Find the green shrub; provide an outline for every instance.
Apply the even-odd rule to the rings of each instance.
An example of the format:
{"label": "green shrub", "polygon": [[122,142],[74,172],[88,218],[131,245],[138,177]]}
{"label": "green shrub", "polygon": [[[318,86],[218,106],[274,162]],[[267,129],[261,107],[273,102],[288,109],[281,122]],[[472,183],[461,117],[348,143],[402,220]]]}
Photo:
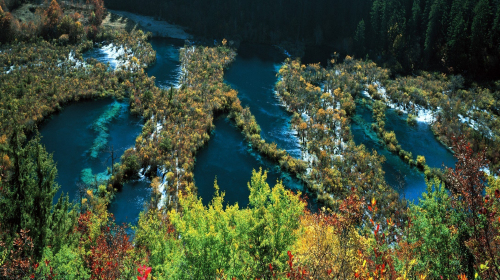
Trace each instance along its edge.
{"label": "green shrub", "polygon": [[124,154],[121,159],[124,173],[124,177],[132,177],[136,176],[140,168],[140,164],[139,159],[132,149],[128,149]]}
{"label": "green shrub", "polygon": [[416,120],[416,116],[411,114],[408,114],[407,121],[408,125],[413,126],[415,126],[417,122]]}
{"label": "green shrub", "polygon": [[421,169],[422,171],[425,168],[426,164],[426,160],[424,156],[419,155],[418,157],[417,155],[417,167]]}

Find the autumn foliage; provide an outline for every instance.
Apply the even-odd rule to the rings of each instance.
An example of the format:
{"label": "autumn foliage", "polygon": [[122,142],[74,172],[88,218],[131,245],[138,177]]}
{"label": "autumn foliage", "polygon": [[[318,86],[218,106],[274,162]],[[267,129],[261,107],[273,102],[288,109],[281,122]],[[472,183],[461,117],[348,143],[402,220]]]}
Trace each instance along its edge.
{"label": "autumn foliage", "polygon": [[[476,154],[472,149],[470,144],[462,137],[454,139],[454,148],[455,154],[458,160],[454,170],[450,169],[448,177],[448,185],[452,195],[452,207],[461,213],[461,221],[464,223],[458,225],[459,234],[462,234],[461,242],[471,251],[463,257],[462,262],[469,267],[473,266],[475,270],[485,279],[492,279],[500,277],[499,263],[500,254],[499,247],[499,233],[498,222],[495,218],[499,209],[495,207],[495,202],[499,199],[499,195],[493,196],[485,194],[487,178],[482,170],[487,167],[488,163],[484,150]],[[469,277],[473,274],[469,271]]]}
{"label": "autumn foliage", "polygon": [[[353,142],[350,127],[360,93],[365,90],[378,101],[370,101],[375,121],[371,126],[388,150],[399,155],[407,163],[427,172],[425,158],[401,150],[394,132],[385,130],[385,103],[392,100],[411,112],[418,106],[445,106],[448,97],[442,96],[446,78],[399,78],[390,82],[388,72],[371,62],[346,57],[344,63],[336,64],[333,59],[327,69],[317,64],[302,65],[299,60],[286,60],[279,71],[276,90],[292,117],[292,127],[298,131],[303,158],[297,159],[261,138],[259,126],[250,110],[241,106],[237,91],[224,83],[224,72],[237,54],[226,42],[216,47],[186,46],[180,50],[180,76],[178,88],[157,88],[154,79],[144,72],[145,67],[155,61],[155,54],[144,33],[118,34],[99,28],[105,13],[103,1],[92,0],[92,13],[65,14],[56,0],[52,0],[42,17],[46,39],[58,38],[52,41],[37,40],[12,43],[0,53],[0,88],[0,205],[4,207],[0,221],[0,272],[5,279],[248,279],[499,279],[500,237],[500,180],[485,175],[484,171],[495,159],[494,152],[484,149],[486,143],[495,143],[496,138],[489,139],[485,130],[481,141],[469,144],[468,140],[478,136],[452,139],[457,165],[432,178],[418,205],[407,205],[385,181],[381,156]],[[132,148],[124,152],[120,162],[113,166],[113,178],[102,187],[110,193],[125,180],[133,179],[142,167],[152,179],[153,195],[149,207],[141,214],[132,239],[129,228],[117,226],[108,210],[109,198],[94,195],[98,190],[89,189],[75,205],[62,196],[54,205],[53,198],[56,188],[54,163],[35,137],[26,143],[25,134],[36,131],[37,124],[69,102],[104,97],[128,98],[132,112],[144,116],[145,123]],[[209,140],[215,115],[227,112],[254,149],[302,180],[321,205],[317,212],[305,210],[305,201],[278,182],[271,189],[265,172],[255,170],[247,187],[250,191],[249,208],[227,205],[216,184],[214,198],[204,204],[197,195],[193,172],[197,151]],[[115,46],[124,47],[124,66],[113,71],[95,60],[83,60],[80,55],[93,44],[82,42],[86,38],[109,38]],[[450,119],[446,112],[439,116],[437,131],[448,137],[452,129],[444,126]],[[11,15],[0,10],[0,28],[13,29]],[[388,87],[387,96],[379,94],[377,81]],[[13,33],[2,33],[0,40],[9,41]]]}
{"label": "autumn foliage", "polygon": [[0,42],[9,42],[16,39],[19,41],[31,41],[37,37],[42,36],[46,39],[58,39],[60,43],[64,44],[68,42],[75,43],[87,38],[92,39],[96,39],[103,34],[101,24],[106,15],[106,11],[102,0],[93,0],[92,5],[84,6],[77,6],[73,5],[71,10],[65,10],[57,0],[52,0],[35,11],[33,19],[28,21],[23,21],[13,17],[11,13],[4,12],[0,6],[0,30],[3,30],[0,34]]}

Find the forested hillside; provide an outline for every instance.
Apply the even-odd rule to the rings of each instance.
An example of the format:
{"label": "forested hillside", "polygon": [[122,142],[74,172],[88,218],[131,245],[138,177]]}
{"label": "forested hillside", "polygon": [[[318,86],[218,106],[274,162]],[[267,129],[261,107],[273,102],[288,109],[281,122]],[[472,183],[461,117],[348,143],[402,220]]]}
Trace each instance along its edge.
{"label": "forested hillside", "polygon": [[[103,1],[27,3],[0,0],[0,279],[397,279],[500,279],[500,83],[491,78],[499,77],[500,0],[305,1],[181,0],[106,1],[110,8],[141,12],[187,26],[197,37],[182,47],[153,46],[150,32],[114,27],[129,25],[129,20],[107,13]],[[39,127],[70,103],[108,98],[128,102],[126,113],[138,117],[138,132],[120,156],[110,149],[111,165],[106,167],[109,176],[80,179],[68,188],[78,188],[78,195],[71,198],[65,193],[58,196],[58,164],[42,144]],[[267,139],[257,120],[254,108],[242,105],[245,97],[224,75],[237,62],[238,50],[233,41],[249,41],[284,46],[321,45],[332,49],[327,64],[302,64],[300,58],[284,58],[270,66],[273,78],[269,91],[287,117],[284,136],[296,139],[297,157]],[[248,205],[228,204],[215,177],[211,199],[200,198],[194,172],[199,153],[216,133],[214,119],[224,115],[241,137],[231,156],[242,151],[270,162],[274,171],[285,173],[300,182],[301,189],[287,188],[282,180],[269,183],[265,169],[252,170],[248,184],[228,186],[248,190]],[[411,152],[389,125],[389,110],[409,129],[421,124],[453,161],[454,166],[431,166],[424,155]],[[139,179],[147,183],[148,194],[135,223],[118,225],[110,207],[128,182]],[[404,190],[387,182],[387,157],[392,156],[423,179],[417,200],[410,202],[397,192]],[[113,113],[97,113],[97,143],[87,152],[89,158],[103,152],[108,130],[121,107],[115,102]],[[175,81],[164,87],[146,69],[176,56]],[[84,56],[90,51],[106,49],[115,56],[115,67]],[[365,142],[356,143],[354,123],[363,117]],[[243,80],[251,84],[256,78],[244,71]],[[337,49],[353,54],[342,59]],[[254,63],[242,65],[265,65],[253,56]],[[430,143],[417,143],[425,149]],[[359,116],[361,109],[370,116]]]}
{"label": "forested hillside", "polygon": [[423,69],[435,69],[456,74],[479,77],[485,74],[498,78],[499,69],[500,23],[500,5],[498,1],[488,0],[377,0],[334,1],[320,0],[263,1],[221,0],[214,1],[192,0],[185,1],[177,0],[164,1],[154,0],[139,1],[131,0],[122,1],[106,0],[106,5],[111,9],[127,10],[153,16],[188,27],[194,33],[201,36],[220,38],[225,37],[247,41],[275,44],[286,42],[314,45],[326,45],[350,54],[355,53],[359,58],[363,58],[368,54],[372,60],[385,63],[397,72],[406,73]]}
{"label": "forested hillside", "polygon": [[110,0],[105,2],[109,9],[117,9],[133,11],[162,18],[168,21],[187,26],[196,34],[204,36],[220,38],[224,37],[273,44],[283,41],[304,41],[315,44],[338,42],[349,37],[354,33],[357,23],[364,17],[369,15],[371,5],[370,1],[359,0],[349,1],[345,0],[337,1],[314,0],[316,1],[296,0],[286,1],[282,0],[276,1],[242,1],[220,0],[212,1],[194,0],[184,1],[180,0],[166,1],[151,0],[138,2],[134,0],[118,1]]}
{"label": "forested hillside", "polygon": [[495,76],[498,72],[498,66],[500,46],[500,5],[498,1],[482,0],[429,0],[383,1],[375,0],[372,5],[370,16],[359,23],[354,37],[358,53],[362,53],[368,49],[376,53],[382,54],[386,57],[395,59],[398,68],[415,70],[432,66],[438,66],[442,69],[454,73],[461,73],[478,77],[480,73]]}

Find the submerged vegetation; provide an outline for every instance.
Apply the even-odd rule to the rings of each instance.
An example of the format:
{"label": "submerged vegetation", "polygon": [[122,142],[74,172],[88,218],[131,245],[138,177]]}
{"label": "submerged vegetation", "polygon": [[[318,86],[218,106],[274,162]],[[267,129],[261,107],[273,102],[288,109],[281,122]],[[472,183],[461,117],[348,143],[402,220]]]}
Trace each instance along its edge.
{"label": "submerged vegetation", "polygon": [[108,110],[107,110],[97,119],[93,125],[93,129],[98,134],[90,150],[90,158],[96,158],[101,150],[107,146],[108,138],[109,137],[108,130],[109,130],[107,126],[114,118],[116,118],[122,109],[122,105],[115,101]]}
{"label": "submerged vegetation", "polygon": [[[176,87],[159,88],[143,69],[155,62],[155,53],[143,32],[121,33],[100,26],[105,14],[103,2],[96,0],[86,5],[61,7],[56,0],[38,9],[35,21],[22,23],[0,8],[0,61],[0,279],[223,279],[500,279],[500,180],[484,171],[497,175],[500,164],[498,112],[498,81],[487,88],[473,84],[467,86],[462,76],[423,72],[410,76],[391,78],[390,71],[369,60],[357,60],[348,56],[339,64],[336,53],[325,69],[320,64],[302,65],[299,60],[286,59],[280,68],[275,89],[282,103],[292,115],[291,124],[299,139],[302,158],[296,158],[262,139],[260,128],[249,108],[242,108],[237,92],[224,82],[224,71],[235,58],[236,52],[225,39],[212,47],[187,44],[180,51],[180,78]],[[134,144],[105,173],[93,174],[91,169],[82,170],[83,190],[73,203],[64,193],[55,203],[57,169],[52,158],[40,143],[36,125],[71,102],[106,97],[128,101],[131,112],[142,116],[145,123]],[[213,200],[204,204],[198,196],[193,173],[197,152],[210,138],[214,117],[228,113],[252,148],[304,182],[308,193],[317,198],[320,209],[309,210],[301,194],[287,190],[280,181],[270,188],[265,170],[254,171],[248,186],[250,192],[248,208],[227,204],[215,181]],[[359,106],[370,108],[374,121],[368,127],[386,149],[426,175],[427,189],[417,205],[405,201],[384,181],[383,156],[353,142],[350,125]],[[428,122],[439,139],[454,151],[457,162],[455,168],[432,169],[427,166],[425,157],[403,150],[393,131],[386,131],[386,110],[394,110],[407,115],[407,123]],[[140,175],[151,178],[152,197],[133,228],[116,225],[108,207],[115,193],[124,182]],[[93,125],[97,136],[89,152],[95,158],[106,147],[108,126],[124,107],[116,101]],[[120,54],[120,67],[112,69],[93,59],[82,60],[82,52],[98,45],[106,45]],[[474,15],[472,25],[480,29]],[[440,8],[437,1],[431,12]]]}

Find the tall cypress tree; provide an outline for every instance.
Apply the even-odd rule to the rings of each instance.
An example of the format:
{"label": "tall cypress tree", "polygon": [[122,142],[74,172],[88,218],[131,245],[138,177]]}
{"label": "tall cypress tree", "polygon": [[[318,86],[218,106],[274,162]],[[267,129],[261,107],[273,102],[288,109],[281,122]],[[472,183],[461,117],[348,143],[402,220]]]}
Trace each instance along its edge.
{"label": "tall cypress tree", "polygon": [[372,46],[376,51],[383,50],[384,43],[384,32],[382,24],[383,19],[384,7],[384,1],[376,0],[373,3],[372,8],[370,12],[371,22],[370,20],[372,31],[372,37],[370,41],[372,42]]}
{"label": "tall cypress tree", "polygon": [[443,22],[446,6],[445,0],[436,0],[432,4],[428,18],[428,23],[426,32],[425,43],[425,51],[427,63],[433,60],[436,56],[436,52],[438,51],[440,43],[443,37],[442,35],[444,26]]}
{"label": "tall cypress tree", "polygon": [[474,15],[471,28],[471,48],[472,56],[474,57],[478,67],[483,66],[487,48],[488,36],[491,25],[492,20],[491,15],[491,9],[490,5],[489,0],[479,0],[474,9]]}
{"label": "tall cypress tree", "polygon": [[494,15],[495,15],[492,28],[490,32],[490,43],[493,47],[493,51],[500,52],[500,0],[499,2],[498,0],[494,2],[495,9],[493,10],[495,11]]}
{"label": "tall cypress tree", "polygon": [[3,215],[0,219],[3,227],[9,230],[12,237],[21,229],[29,230],[29,235],[33,239],[35,259],[41,258],[43,249],[46,245],[49,228],[53,198],[58,188],[55,182],[57,171],[52,158],[39,143],[40,137],[37,135],[24,146],[22,132],[20,129],[15,129],[10,141],[10,146],[13,163],[9,176],[9,180],[3,184],[3,192],[0,198],[0,209],[2,209]]}
{"label": "tall cypress tree", "polygon": [[447,55],[448,59],[447,63],[458,70],[462,70],[466,69],[470,61],[469,54],[470,38],[469,40],[470,28],[469,30],[470,22],[469,11],[470,1],[466,0],[455,0],[452,5],[450,15],[451,23],[448,28],[446,46],[447,44]]}
{"label": "tall cypress tree", "polygon": [[355,40],[356,48],[359,56],[365,53],[365,24],[364,20],[361,20],[358,24],[355,34],[354,40]]}
{"label": "tall cypress tree", "polygon": [[410,35],[416,37],[420,36],[421,32],[422,20],[422,13],[420,5],[420,0],[414,0],[412,5],[411,16],[409,23],[410,31],[411,29]]}

